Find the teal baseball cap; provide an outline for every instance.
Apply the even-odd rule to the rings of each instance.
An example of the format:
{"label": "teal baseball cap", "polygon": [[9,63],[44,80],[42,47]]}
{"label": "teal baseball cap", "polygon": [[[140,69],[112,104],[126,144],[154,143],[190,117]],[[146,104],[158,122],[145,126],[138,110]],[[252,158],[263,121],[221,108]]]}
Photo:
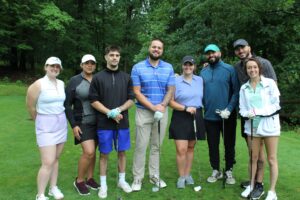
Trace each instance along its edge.
{"label": "teal baseball cap", "polygon": [[219,52],[220,50],[218,46],[214,44],[210,44],[206,46],[204,50],[204,53],[207,53],[208,51]]}

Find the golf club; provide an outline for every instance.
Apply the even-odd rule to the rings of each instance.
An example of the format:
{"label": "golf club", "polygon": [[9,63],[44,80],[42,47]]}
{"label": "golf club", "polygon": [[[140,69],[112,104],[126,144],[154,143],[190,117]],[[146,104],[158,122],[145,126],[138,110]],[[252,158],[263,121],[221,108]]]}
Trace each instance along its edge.
{"label": "golf club", "polygon": [[[196,116],[196,112],[193,116],[194,119],[193,120],[194,129],[196,144],[195,142],[195,147],[194,147],[195,149],[198,142],[197,133],[197,129]],[[198,186],[195,186],[194,189],[195,192],[199,192],[202,188],[199,184]],[[200,180],[200,159],[198,165],[199,165],[198,174]],[[199,156],[198,153],[197,155]]]}
{"label": "golf club", "polygon": [[117,198],[115,199],[120,200],[122,200],[122,198],[123,197],[119,196],[119,189],[118,184],[119,178],[118,180],[119,170],[119,155],[118,157],[119,153],[119,146],[118,148],[119,143],[118,139],[119,131],[118,122],[116,125],[116,137],[115,142],[117,154],[117,172],[116,176],[117,182],[117,194],[116,192]]}
{"label": "golf club", "polygon": [[251,199],[252,185],[252,170],[253,172],[252,165],[252,155],[253,151],[252,153],[253,149],[252,147],[253,141],[253,120],[251,117],[250,122],[251,135],[250,138],[250,188],[249,199],[251,200],[252,198]]}
{"label": "golf club", "polygon": [[[225,125],[223,117],[222,120],[222,132],[223,142],[224,158],[224,162],[226,161],[225,154]],[[222,188],[225,189],[226,177],[225,168],[223,165],[223,172],[222,170],[223,175],[222,184]],[[218,108],[216,111],[217,114],[220,114],[221,112]]]}
{"label": "golf club", "polygon": [[152,188],[152,192],[158,192],[160,189],[160,149],[161,151],[160,146],[160,120],[156,123],[158,123],[158,146],[159,152],[158,167],[158,171],[159,169],[158,176],[159,185],[158,188],[155,184]]}

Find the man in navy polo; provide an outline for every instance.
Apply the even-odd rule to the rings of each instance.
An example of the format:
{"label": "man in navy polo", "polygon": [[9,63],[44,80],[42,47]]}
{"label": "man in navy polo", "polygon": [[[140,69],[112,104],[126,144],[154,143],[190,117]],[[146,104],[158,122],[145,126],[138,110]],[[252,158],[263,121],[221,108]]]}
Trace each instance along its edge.
{"label": "man in navy polo", "polygon": [[[158,187],[162,188],[167,186],[165,182],[160,179],[159,168],[159,154],[160,148],[159,142],[162,144],[168,120],[168,111],[167,106],[173,94],[175,87],[175,78],[172,65],[160,59],[163,53],[163,42],[159,39],[153,39],[150,44],[149,49],[149,57],[146,59],[134,65],[131,73],[131,77],[133,82],[133,90],[137,100],[136,107],[136,144],[134,153],[133,172],[134,180],[132,186],[132,191],[141,191],[142,181],[144,177],[145,170],[146,150],[150,140],[149,167],[150,182]],[[158,123],[160,123],[160,134],[158,134]]]}

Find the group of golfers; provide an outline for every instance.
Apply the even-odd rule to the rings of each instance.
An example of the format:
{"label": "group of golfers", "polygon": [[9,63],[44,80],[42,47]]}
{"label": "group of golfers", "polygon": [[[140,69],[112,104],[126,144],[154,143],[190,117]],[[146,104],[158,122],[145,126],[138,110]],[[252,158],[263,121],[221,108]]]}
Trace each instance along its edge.
{"label": "group of golfers", "polygon": [[[207,139],[212,173],[206,180],[211,184],[222,178],[226,184],[236,184],[233,174],[233,167],[235,163],[235,154],[237,111],[241,116],[241,132],[247,143],[249,151],[249,172],[249,180],[240,184],[244,189],[240,196],[252,199],[258,199],[264,194],[263,183],[263,175],[265,158],[264,151],[265,146],[270,170],[270,187],[265,200],[277,200],[275,189],[278,175],[277,146],[280,133],[279,112],[279,94],[276,75],[270,62],[253,54],[247,40],[237,39],[233,44],[235,54],[240,60],[234,67],[222,61],[220,48],[214,44],[207,45],[204,50],[207,62],[200,72],[199,76],[195,75],[196,61],[191,55],[182,58],[182,75],[175,76],[172,65],[162,60],[164,45],[161,39],[153,39],[150,43],[146,59],[134,65],[130,75],[120,70],[118,65],[121,57],[121,49],[117,46],[108,46],[105,50],[106,67],[94,75],[97,61],[92,54],[83,55],[81,62],[82,72],[71,78],[66,87],[62,81],[57,79],[62,69],[61,59],[54,57],[47,58],[44,68],[46,73],[44,77],[34,82],[28,89],[26,101],[29,112],[35,123],[36,136],[42,163],[37,176],[38,193],[35,200],[47,200],[45,193],[48,183],[49,187],[48,195],[61,200],[65,197],[57,185],[59,158],[67,138],[67,120],[72,128],[76,145],[81,144],[82,154],[78,161],[78,172],[73,184],[80,195],[89,195],[91,190],[98,190],[98,198],[106,198],[108,194],[107,175],[108,157],[113,148],[117,151],[118,157],[118,187],[127,193],[141,190],[145,173],[146,151],[149,144],[149,181],[157,188],[167,187],[160,170],[160,152],[165,133],[169,132],[169,138],[174,140],[176,148],[176,161],[179,176],[175,187],[182,190],[187,185],[194,185],[191,171],[196,141]],[[135,122],[135,142],[132,172],[134,182],[130,185],[126,180],[126,151],[131,148],[128,109],[136,103]],[[97,146],[100,153],[100,180],[99,185],[93,177]],[[219,137],[223,138],[225,153],[225,169],[220,170]],[[173,109],[169,130],[166,131],[168,123],[168,106]]]}

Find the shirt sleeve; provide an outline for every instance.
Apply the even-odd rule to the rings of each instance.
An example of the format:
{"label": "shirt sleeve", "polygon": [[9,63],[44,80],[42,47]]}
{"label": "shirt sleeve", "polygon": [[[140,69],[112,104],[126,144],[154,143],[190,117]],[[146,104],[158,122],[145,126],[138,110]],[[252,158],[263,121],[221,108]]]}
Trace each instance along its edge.
{"label": "shirt sleeve", "polygon": [[274,80],[275,81],[277,81],[277,77],[273,67],[270,61],[265,59],[264,59],[262,63],[263,67],[263,74],[266,78],[270,78]]}
{"label": "shirt sleeve", "polygon": [[133,90],[133,85],[132,80],[129,76],[128,87],[127,89],[128,99],[134,100],[135,98],[135,96]]}
{"label": "shirt sleeve", "polygon": [[231,74],[231,86],[232,94],[231,98],[227,107],[227,109],[231,112],[237,107],[239,98],[239,82],[237,76],[236,70],[232,67]]}
{"label": "shirt sleeve", "polygon": [[75,100],[75,93],[76,87],[74,79],[71,79],[68,84],[65,90],[66,96],[66,98],[64,104],[66,116],[72,128],[79,124],[76,123],[76,121],[74,115],[74,111],[73,107]]}
{"label": "shirt sleeve", "polygon": [[140,86],[141,84],[140,78],[139,75],[136,64],[132,69],[131,73],[132,85],[135,86]]}
{"label": "shirt sleeve", "polygon": [[167,82],[167,86],[175,86],[175,76],[174,71],[172,65],[170,66],[170,70],[169,77]]}
{"label": "shirt sleeve", "polygon": [[96,101],[100,101],[100,80],[99,82],[98,77],[94,77],[91,82],[90,88],[89,91],[89,97],[90,103],[92,103]]}

